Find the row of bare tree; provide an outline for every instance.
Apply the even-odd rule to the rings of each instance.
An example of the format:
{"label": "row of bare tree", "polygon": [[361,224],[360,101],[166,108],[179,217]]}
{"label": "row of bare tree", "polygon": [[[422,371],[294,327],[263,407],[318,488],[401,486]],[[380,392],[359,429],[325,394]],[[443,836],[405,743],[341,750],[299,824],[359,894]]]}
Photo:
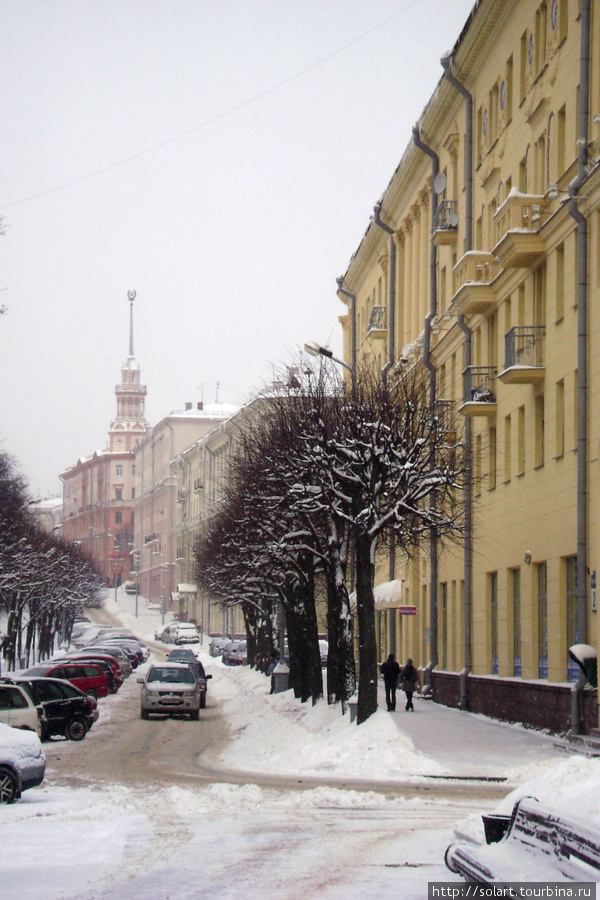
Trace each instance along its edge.
{"label": "row of bare tree", "polygon": [[[328,364],[316,371],[298,365],[293,386],[267,393],[253,405],[239,433],[221,503],[195,548],[196,576],[201,587],[226,605],[241,605],[246,626],[250,663],[263,671],[277,640],[276,620],[279,609],[284,609],[290,658],[290,685],[302,700],[318,699],[323,693],[315,594],[320,591],[326,600],[328,641],[327,690],[329,702],[346,702],[356,691],[355,637],[358,645],[358,723],[364,721],[376,710],[378,669],[373,588],[377,553],[392,538],[399,553],[408,555],[434,531],[439,539],[457,540],[462,530],[462,493],[465,472],[462,446],[433,412],[427,383],[417,369],[398,380],[382,379],[371,365],[358,368],[351,382],[341,382]],[[355,607],[351,611],[350,569],[355,583]]]}
{"label": "row of bare tree", "polygon": [[0,639],[0,651],[9,670],[46,658],[52,654],[57,639],[68,639],[76,615],[84,604],[98,602],[102,586],[100,577],[78,546],[64,542],[62,538],[41,528],[29,511],[30,501],[24,479],[17,473],[10,457],[0,452],[0,614],[4,623]]}

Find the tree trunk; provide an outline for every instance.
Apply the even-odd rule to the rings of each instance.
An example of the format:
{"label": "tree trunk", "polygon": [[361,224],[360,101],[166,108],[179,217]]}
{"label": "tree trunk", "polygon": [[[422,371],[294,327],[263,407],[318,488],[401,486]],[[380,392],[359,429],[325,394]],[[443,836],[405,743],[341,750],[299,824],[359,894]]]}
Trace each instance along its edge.
{"label": "tree trunk", "polygon": [[377,709],[377,654],[373,584],[374,576],[374,565],[371,559],[372,539],[368,536],[359,534],[356,538],[356,581],[357,611],[359,638],[359,681],[357,715],[357,723],[360,724],[370,717]]}
{"label": "tree trunk", "polygon": [[352,622],[348,592],[345,580],[345,568],[337,557],[332,561],[327,573],[327,594],[328,598],[327,611],[328,642],[329,646],[327,664],[327,685],[328,703],[345,702],[352,696],[356,688],[356,679]]}

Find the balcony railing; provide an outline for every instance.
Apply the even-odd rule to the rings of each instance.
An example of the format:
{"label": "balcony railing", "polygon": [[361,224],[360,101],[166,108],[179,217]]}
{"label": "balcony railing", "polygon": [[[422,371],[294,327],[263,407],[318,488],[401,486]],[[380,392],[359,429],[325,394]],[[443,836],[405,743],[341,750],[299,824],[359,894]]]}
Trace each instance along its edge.
{"label": "balcony railing", "polygon": [[496,245],[492,251],[500,260],[502,267],[527,267],[533,264],[546,249],[539,231],[548,201],[544,196],[521,194],[513,189],[494,215],[495,225]]}
{"label": "balcony railing", "polygon": [[367,334],[374,332],[380,332],[387,330],[386,306],[374,306],[371,311],[367,332]]}
{"label": "balcony railing", "polygon": [[432,228],[432,236],[435,244],[439,246],[445,244],[455,244],[456,242],[459,222],[457,212],[457,202],[445,200],[439,203],[434,218]]}
{"label": "balcony railing", "polygon": [[479,415],[490,416],[495,414],[497,405],[496,392],[496,371],[494,367],[480,367],[470,366],[463,372],[464,401],[459,410],[464,416],[474,416]]}
{"label": "balcony railing", "polygon": [[497,376],[505,383],[533,383],[543,378],[545,374],[544,351],[544,342],[545,328],[541,326],[514,326],[505,336],[505,369]]}
{"label": "balcony railing", "polygon": [[453,270],[453,302],[462,314],[486,313],[497,301],[495,290],[491,284],[500,270],[494,254],[483,251],[469,251],[458,261]]}

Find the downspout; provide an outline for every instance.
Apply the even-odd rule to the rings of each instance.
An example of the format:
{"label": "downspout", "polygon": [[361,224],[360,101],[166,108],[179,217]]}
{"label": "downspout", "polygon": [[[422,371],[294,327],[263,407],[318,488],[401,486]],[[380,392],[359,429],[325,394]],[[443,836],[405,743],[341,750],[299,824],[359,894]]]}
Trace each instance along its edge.
{"label": "downspout", "polygon": [[[587,176],[589,128],[590,35],[591,0],[581,0],[580,77],[578,147],[578,173],[568,187],[568,211],[577,224],[577,269],[578,333],[577,356],[578,360],[577,437],[577,556],[576,643],[587,643],[587,606],[588,555],[587,532],[588,506],[588,254],[588,222],[577,206],[579,191]],[[571,720],[571,734],[580,734],[579,696],[586,682],[580,678],[572,689]]]}
{"label": "downspout", "polygon": [[394,229],[382,221],[380,217],[381,209],[381,201],[374,206],[374,222],[390,236],[388,286],[388,360],[382,370],[382,380],[386,381],[388,373],[395,361],[396,302],[396,247],[394,239]]}
{"label": "downspout", "polygon": [[352,383],[352,392],[355,393],[356,383],[357,344],[356,298],[355,294],[347,290],[343,285],[344,276],[337,278],[338,294],[342,294],[349,299],[350,303],[351,330],[350,335],[350,359]]}
{"label": "downspout", "polygon": [[[435,179],[439,172],[439,158],[435,151],[422,141],[418,125],[415,125],[412,132],[415,145],[432,159],[431,181],[431,216],[432,222],[430,256],[430,310],[425,319],[423,362],[429,374],[429,401],[430,415],[434,415],[436,395],[436,370],[430,358],[431,342],[431,323],[437,312],[437,247],[433,239],[433,233],[437,204],[437,195],[434,185]],[[432,694],[432,671],[439,663],[438,652],[438,536],[435,528],[430,528],[430,660],[424,672],[424,694]],[[432,511],[437,507],[435,494],[431,496],[430,507]],[[432,467],[435,467],[435,458],[432,458]]]}
{"label": "downspout", "polygon": [[[472,666],[472,610],[473,530],[472,441],[472,423],[470,417],[466,417],[465,428],[465,491],[464,556],[464,667],[460,674],[460,688],[459,709],[468,710],[468,675]],[[442,58],[441,62],[445,76],[452,86],[466,99],[465,168],[465,253],[472,250],[473,216],[473,96],[455,77],[451,71],[451,54]],[[472,356],[472,344],[471,331],[459,310],[457,320],[465,338],[465,370],[470,370]]]}
{"label": "downspout", "polygon": [[[382,221],[380,217],[381,211],[381,201],[374,206],[374,222],[390,236],[389,243],[388,299],[388,360],[382,370],[382,381],[386,381],[389,373],[395,362],[396,303],[396,246],[394,238],[394,229]],[[389,554],[388,579],[391,583],[395,578],[395,534],[392,530],[389,541]],[[390,644],[395,648],[396,640],[396,617],[395,612],[390,618]]]}

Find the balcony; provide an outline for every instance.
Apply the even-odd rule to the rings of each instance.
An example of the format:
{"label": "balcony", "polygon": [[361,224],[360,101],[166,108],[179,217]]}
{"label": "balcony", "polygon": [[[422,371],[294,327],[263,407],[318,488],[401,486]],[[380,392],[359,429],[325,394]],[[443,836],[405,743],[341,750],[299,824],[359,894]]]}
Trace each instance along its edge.
{"label": "balcony", "polygon": [[492,367],[478,367],[472,366],[467,368],[463,374],[464,394],[465,399],[459,408],[459,412],[464,416],[485,416],[490,417],[496,415],[497,403],[495,390],[496,370]]}
{"label": "balcony", "polygon": [[544,379],[545,374],[544,353],[544,342],[545,328],[541,326],[515,326],[505,336],[505,368],[497,377],[505,384],[532,384]]}
{"label": "balcony", "polygon": [[495,221],[496,245],[492,250],[503,268],[529,267],[536,262],[545,250],[545,245],[539,231],[547,203],[544,196],[521,194],[513,188],[505,201],[496,212],[494,217]]}
{"label": "balcony", "polygon": [[178,491],[177,496],[177,502],[183,502],[187,499],[188,495],[188,491],[186,488],[182,488]]}
{"label": "balcony", "polygon": [[374,306],[371,311],[367,332],[367,336],[384,337],[387,333],[387,325],[386,306]]}
{"label": "balcony", "polygon": [[487,312],[497,301],[495,290],[491,283],[498,272],[498,266],[494,254],[482,251],[468,251],[459,261],[454,268],[453,272],[454,288],[453,302],[463,315],[469,315]]}
{"label": "balcony", "polygon": [[436,246],[449,245],[456,245],[458,232],[458,226],[459,222],[457,212],[457,201],[441,201],[437,207],[432,228],[432,238],[433,242]]}

